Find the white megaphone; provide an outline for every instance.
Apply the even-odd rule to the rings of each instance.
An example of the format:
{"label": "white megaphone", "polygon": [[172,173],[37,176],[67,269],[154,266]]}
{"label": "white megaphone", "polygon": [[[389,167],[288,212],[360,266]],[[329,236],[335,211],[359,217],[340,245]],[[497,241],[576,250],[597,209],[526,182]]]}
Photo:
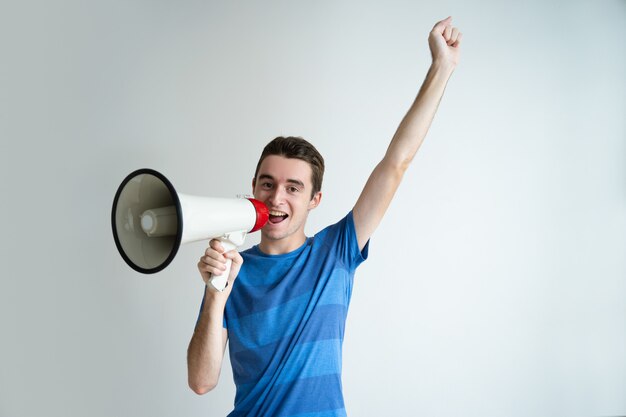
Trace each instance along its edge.
{"label": "white megaphone", "polygon": [[[168,266],[175,256],[181,243],[218,238],[227,252],[243,244],[246,234],[261,229],[269,219],[269,209],[261,202],[251,198],[212,198],[178,194],[168,179],[158,172],[150,169],[140,169],[128,175],[120,185],[115,196],[112,209],[112,227],[115,243],[122,257],[130,267],[139,272],[148,274],[157,272]],[[210,278],[210,283],[216,289],[222,292],[226,288],[231,263],[228,259],[224,274]]]}

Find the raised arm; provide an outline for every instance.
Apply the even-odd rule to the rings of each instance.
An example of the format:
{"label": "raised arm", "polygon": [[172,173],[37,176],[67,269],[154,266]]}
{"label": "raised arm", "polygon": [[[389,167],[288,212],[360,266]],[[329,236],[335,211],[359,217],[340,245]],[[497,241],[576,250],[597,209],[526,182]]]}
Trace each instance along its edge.
{"label": "raised arm", "polygon": [[430,68],[416,98],[403,119],[393,137],[384,157],[375,168],[369,178],[353,209],[353,215],[359,248],[362,250],[382,219],[400,183],[405,172],[422,143],[436,112],[448,80],[457,65],[459,57],[459,50],[462,34],[455,28],[451,26],[451,16],[437,23],[431,31],[428,38],[432,59]]}

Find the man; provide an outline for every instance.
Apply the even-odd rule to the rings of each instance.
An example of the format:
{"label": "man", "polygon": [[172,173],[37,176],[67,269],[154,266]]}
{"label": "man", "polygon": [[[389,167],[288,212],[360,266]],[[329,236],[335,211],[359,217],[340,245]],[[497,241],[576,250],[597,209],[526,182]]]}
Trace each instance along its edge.
{"label": "man", "polygon": [[220,275],[227,260],[232,260],[228,286],[222,293],[206,286],[200,315],[188,349],[189,386],[198,394],[203,394],[216,387],[227,341],[237,390],[234,411],[228,416],[345,416],[341,382],[341,346],[355,268],[366,258],[369,239],[381,221],[409,165],[427,133],[448,80],[458,63],[461,34],[448,18],[435,24],[429,36],[432,63],[425,80],[414,102],[398,128],[383,158],[373,171],[351,212],[336,224],[326,228],[311,238],[305,237],[304,228],[308,213],[320,204],[324,164],[322,158],[312,145],[300,138],[275,138],[263,151],[252,183],[254,197],[264,202],[270,210],[270,220],[262,230],[260,244],[240,254],[236,251],[225,252],[218,241],[214,239],[197,265],[205,284],[213,274]]}

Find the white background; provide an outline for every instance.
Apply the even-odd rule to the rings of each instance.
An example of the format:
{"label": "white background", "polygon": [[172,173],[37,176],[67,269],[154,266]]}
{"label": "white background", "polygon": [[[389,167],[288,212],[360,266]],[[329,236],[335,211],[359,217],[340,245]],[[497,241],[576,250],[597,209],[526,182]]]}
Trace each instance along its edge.
{"label": "white background", "polygon": [[167,270],[149,277],[130,270],[116,251],[111,232],[110,209],[117,186],[128,173],[144,166],[162,171],[183,193],[222,197],[251,192],[250,183],[261,148],[276,135],[304,136],[319,148],[327,164],[322,205],[309,216],[308,235],[346,215],[417,92],[429,65],[427,34],[435,22],[451,14],[464,34],[461,62],[450,81],[431,130],[370,246],[370,258],[357,273],[344,346],[344,391],[350,416],[624,416],[626,412],[626,1],[415,1],[221,2],[195,1],[33,1],[0,2],[0,116],[2,199],[2,277],[0,281],[0,415],[8,417],[127,416],[225,416],[232,408],[234,389],[229,362],[225,363],[218,389],[200,398],[186,384],[186,350],[196,319],[203,285],[195,265],[206,243],[187,244]]}

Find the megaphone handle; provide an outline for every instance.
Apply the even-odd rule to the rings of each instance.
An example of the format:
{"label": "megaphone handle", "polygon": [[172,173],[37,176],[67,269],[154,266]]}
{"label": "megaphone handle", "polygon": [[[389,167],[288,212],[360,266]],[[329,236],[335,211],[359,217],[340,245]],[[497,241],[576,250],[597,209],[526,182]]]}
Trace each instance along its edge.
{"label": "megaphone handle", "polygon": [[[228,283],[228,279],[232,263],[231,259],[227,259],[226,264],[226,268],[222,274],[218,276],[212,276],[209,281],[212,286],[217,290],[221,292],[227,287]],[[225,252],[233,250],[237,248],[230,240],[223,238],[218,238],[223,247]]]}

